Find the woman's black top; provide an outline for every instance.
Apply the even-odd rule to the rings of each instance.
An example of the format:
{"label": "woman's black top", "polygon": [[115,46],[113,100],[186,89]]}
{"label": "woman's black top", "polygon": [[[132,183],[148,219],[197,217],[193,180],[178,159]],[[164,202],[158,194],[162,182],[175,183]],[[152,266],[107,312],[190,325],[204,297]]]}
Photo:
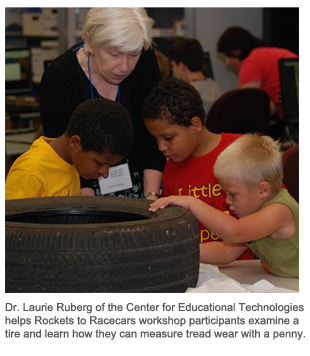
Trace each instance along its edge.
{"label": "woman's black top", "polygon": [[[153,51],[149,50],[142,53],[140,58],[134,70],[120,85],[120,103],[128,110],[133,123],[135,136],[134,145],[131,153],[127,156],[125,161],[128,161],[133,183],[133,188],[129,190],[115,193],[116,196],[143,197],[143,169],[150,169],[163,171],[165,163],[165,158],[158,149],[156,142],[146,129],[142,117],[141,110],[143,102],[151,90],[161,79],[158,65]],[[72,113],[79,104],[91,98],[90,85],[89,79],[85,74],[77,60],[76,51],[82,44],[77,44],[53,61],[46,70],[42,78],[40,89],[40,111],[42,124],[45,136],[55,138],[63,134],[66,130],[69,119]],[[101,193],[97,180],[94,186],[97,195]],[[95,98],[99,97],[98,92],[93,88]],[[91,186],[83,182],[82,186]]]}

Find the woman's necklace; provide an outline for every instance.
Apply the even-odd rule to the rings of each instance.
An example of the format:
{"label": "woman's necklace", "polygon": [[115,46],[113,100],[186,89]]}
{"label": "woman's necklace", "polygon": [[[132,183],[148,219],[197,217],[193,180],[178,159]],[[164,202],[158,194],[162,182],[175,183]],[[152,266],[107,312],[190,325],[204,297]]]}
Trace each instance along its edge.
{"label": "woman's necklace", "polygon": [[95,87],[98,93],[101,97],[115,101],[117,96],[118,88],[118,86],[113,84],[108,83],[96,72],[98,71],[94,71],[94,77],[92,80],[91,73],[91,64],[90,66],[91,58],[91,54],[89,53],[86,55],[88,56],[87,60],[88,66],[88,72],[91,88],[91,97],[94,98],[93,91],[93,86]]}
{"label": "woman's necklace", "polygon": [[[85,74],[88,78],[90,83],[90,95],[93,100],[95,98],[94,87],[98,93],[100,97],[108,99],[115,101],[117,97],[118,91],[118,86],[116,85],[107,83],[103,78],[98,75],[96,71],[91,70],[91,53],[83,51],[79,51],[78,55],[77,53],[79,63],[81,66]],[[93,76],[92,73],[93,72]]]}

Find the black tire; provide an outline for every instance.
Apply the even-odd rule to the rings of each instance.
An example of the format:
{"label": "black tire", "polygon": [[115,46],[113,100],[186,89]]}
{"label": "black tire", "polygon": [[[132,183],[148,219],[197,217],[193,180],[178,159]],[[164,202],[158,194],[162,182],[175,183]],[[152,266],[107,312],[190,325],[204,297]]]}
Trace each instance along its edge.
{"label": "black tire", "polygon": [[197,223],[192,214],[181,207],[171,207],[152,213],[148,211],[149,202],[141,199],[96,197],[55,197],[6,201],[6,292],[50,292],[183,292],[189,287],[195,287],[198,279],[199,265],[199,244]]}

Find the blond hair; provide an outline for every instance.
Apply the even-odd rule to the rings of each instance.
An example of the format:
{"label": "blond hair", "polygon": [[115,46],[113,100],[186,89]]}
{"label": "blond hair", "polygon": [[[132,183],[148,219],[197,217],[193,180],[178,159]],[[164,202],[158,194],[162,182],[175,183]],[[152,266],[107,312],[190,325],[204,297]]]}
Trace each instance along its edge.
{"label": "blond hair", "polygon": [[82,39],[92,48],[114,48],[122,52],[141,51],[142,49],[146,50],[150,48],[152,44],[151,32],[154,21],[150,18],[148,16],[145,9],[133,7],[129,8],[120,7],[118,8],[107,7],[105,8],[92,8],[88,11],[82,31]]}
{"label": "blond hair", "polygon": [[214,173],[218,180],[222,180],[226,178],[233,177],[249,189],[254,187],[263,181],[268,181],[274,193],[280,189],[283,177],[282,156],[278,142],[267,136],[261,136],[257,134],[245,134],[230,145],[219,155],[214,166]]}

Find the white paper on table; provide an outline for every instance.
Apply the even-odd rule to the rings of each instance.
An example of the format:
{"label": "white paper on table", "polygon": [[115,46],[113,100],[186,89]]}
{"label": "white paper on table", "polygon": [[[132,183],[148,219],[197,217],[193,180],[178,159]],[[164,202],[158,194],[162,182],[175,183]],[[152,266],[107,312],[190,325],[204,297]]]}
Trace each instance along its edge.
{"label": "white paper on table", "polygon": [[220,272],[218,267],[212,265],[200,264],[199,279],[196,288],[188,288],[185,293],[295,293],[297,292],[289,289],[276,287],[272,284],[266,280],[261,280],[252,285],[242,284]]}

